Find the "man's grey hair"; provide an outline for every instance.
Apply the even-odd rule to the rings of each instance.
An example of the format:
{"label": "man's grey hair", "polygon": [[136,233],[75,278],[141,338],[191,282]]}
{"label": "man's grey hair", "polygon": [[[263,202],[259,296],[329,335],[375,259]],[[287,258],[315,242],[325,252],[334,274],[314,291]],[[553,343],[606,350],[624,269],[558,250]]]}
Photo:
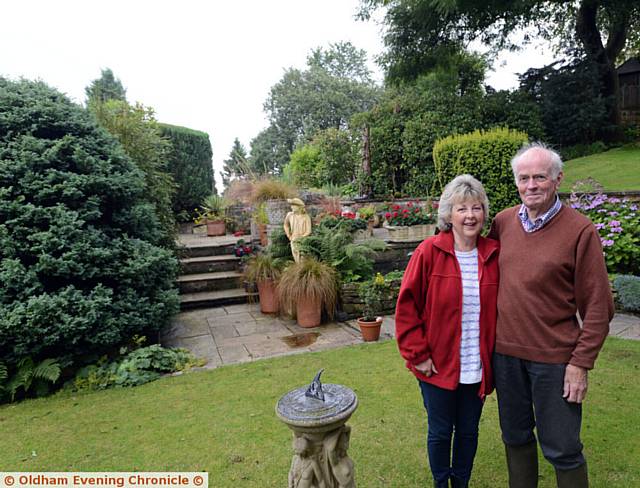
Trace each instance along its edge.
{"label": "man's grey hair", "polygon": [[551,178],[553,179],[557,178],[560,173],[563,169],[563,163],[560,154],[542,142],[533,142],[524,145],[515,155],[511,160],[511,165],[514,177],[517,184],[517,166],[520,162],[523,156],[530,150],[537,150],[546,152],[551,165]]}
{"label": "man's grey hair", "polygon": [[456,177],[445,186],[440,198],[438,210],[438,228],[443,231],[451,229],[451,218],[452,210],[454,205],[468,201],[476,201],[482,204],[484,212],[484,218],[483,225],[487,222],[489,211],[489,202],[482,183],[472,176],[468,174],[464,174]]}

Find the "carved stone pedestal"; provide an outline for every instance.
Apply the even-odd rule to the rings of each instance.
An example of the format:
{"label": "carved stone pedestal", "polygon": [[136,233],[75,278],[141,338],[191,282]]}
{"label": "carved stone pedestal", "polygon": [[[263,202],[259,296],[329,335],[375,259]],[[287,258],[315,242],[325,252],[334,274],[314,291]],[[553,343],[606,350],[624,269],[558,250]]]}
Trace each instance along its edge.
{"label": "carved stone pedestal", "polygon": [[[357,397],[353,391],[341,385],[328,384],[320,386],[319,373],[310,388],[304,387],[293,390],[282,397],[276,405],[276,414],[293,432],[293,445],[294,454],[288,478],[288,488],[355,488],[354,463],[349,457],[347,452],[350,438],[351,428],[345,424],[357,407]],[[320,390],[320,395],[309,394],[317,380]]]}

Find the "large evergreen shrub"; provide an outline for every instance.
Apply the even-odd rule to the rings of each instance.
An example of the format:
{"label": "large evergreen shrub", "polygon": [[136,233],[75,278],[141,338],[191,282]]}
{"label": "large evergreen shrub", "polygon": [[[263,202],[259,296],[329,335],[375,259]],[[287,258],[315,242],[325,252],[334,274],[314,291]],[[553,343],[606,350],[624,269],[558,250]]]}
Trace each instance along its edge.
{"label": "large evergreen shrub", "polygon": [[441,192],[445,185],[457,175],[467,173],[472,175],[482,182],[489,198],[492,215],[505,208],[516,204],[519,200],[510,163],[511,159],[515,154],[528,140],[528,136],[522,132],[501,128],[485,131],[475,131],[469,134],[449,136],[437,141],[434,146],[433,155],[437,177],[437,194]]}
{"label": "large evergreen shrub", "polygon": [[144,177],[113,137],[97,125],[90,113],[44,83],[27,81],[13,82],[0,77],[0,355],[10,366],[26,356],[37,358],[100,354],[136,334],[147,334],[160,328],[177,308],[177,292],[174,286],[177,264],[171,252],[150,243],[159,241],[159,226],[153,208],[144,198]]}
{"label": "large evergreen shrub", "polygon": [[174,248],[176,235],[176,223],[172,207],[175,190],[175,183],[172,176],[167,171],[168,156],[172,150],[170,142],[161,135],[153,110],[138,103],[133,106],[124,101],[118,100],[108,100],[102,103],[92,102],[88,107],[94,114],[99,124],[116,137],[129,157],[144,174],[146,188],[144,193],[147,201],[152,204],[159,221],[163,240],[153,243],[169,248]]}
{"label": "large evergreen shrub", "polygon": [[208,134],[187,128],[165,124],[160,124],[163,135],[171,141],[173,148],[168,169],[172,174],[177,186],[173,207],[178,219],[182,221],[186,221],[193,217],[194,209],[200,205],[206,196],[212,193],[216,193],[212,162],[212,149]]}

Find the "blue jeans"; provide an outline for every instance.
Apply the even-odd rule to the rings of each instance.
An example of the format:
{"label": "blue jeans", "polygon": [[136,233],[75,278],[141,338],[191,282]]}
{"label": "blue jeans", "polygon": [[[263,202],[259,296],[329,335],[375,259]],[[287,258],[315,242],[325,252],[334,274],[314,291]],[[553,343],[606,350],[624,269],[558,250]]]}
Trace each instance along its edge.
{"label": "blue jeans", "polygon": [[[434,480],[438,482],[445,482],[452,476],[468,482],[470,478],[478,441],[478,427],[483,405],[482,401],[478,396],[479,384],[460,384],[456,390],[446,390],[422,381],[418,379],[428,419],[427,446],[429,462]],[[453,453],[451,448],[453,436]]]}

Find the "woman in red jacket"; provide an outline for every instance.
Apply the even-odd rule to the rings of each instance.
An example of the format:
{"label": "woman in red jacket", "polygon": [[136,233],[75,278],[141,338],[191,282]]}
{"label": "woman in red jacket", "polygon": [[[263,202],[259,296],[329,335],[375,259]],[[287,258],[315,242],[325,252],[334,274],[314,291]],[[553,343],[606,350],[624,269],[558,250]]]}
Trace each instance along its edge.
{"label": "woman in red jacket", "polygon": [[428,420],[427,450],[435,487],[457,487],[468,487],[478,440],[478,425],[485,396],[493,390],[491,359],[495,342],[496,306],[498,283],[498,241],[481,237],[480,233],[487,219],[489,208],[488,200],[482,184],[470,175],[460,175],[450,182],[443,191],[438,210],[439,234],[422,242],[412,256],[405,272],[396,307],[396,336],[400,352],[408,367],[418,379]]}

